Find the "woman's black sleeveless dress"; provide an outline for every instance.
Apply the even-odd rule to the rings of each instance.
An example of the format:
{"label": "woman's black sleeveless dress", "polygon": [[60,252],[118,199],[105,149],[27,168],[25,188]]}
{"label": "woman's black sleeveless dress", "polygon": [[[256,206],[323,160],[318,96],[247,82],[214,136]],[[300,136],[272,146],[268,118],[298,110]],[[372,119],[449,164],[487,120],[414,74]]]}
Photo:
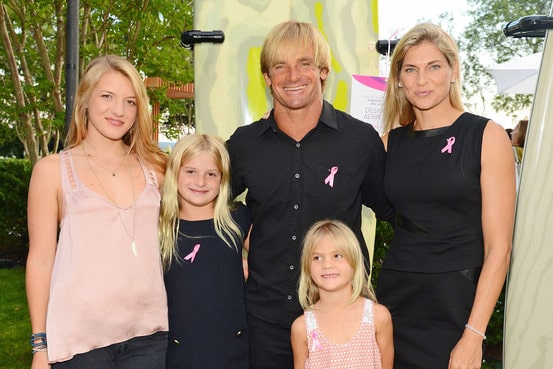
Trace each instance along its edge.
{"label": "woman's black sleeveless dress", "polygon": [[462,334],[473,304],[479,272],[483,262],[483,240],[481,214],[482,209],[480,181],[482,140],[488,119],[464,112],[451,126],[423,131],[414,131],[411,125],[391,131],[388,140],[385,180],[386,194],[396,213],[393,240],[382,267],[377,285],[377,299],[391,310],[394,328],[395,369],[447,369],[450,353]]}

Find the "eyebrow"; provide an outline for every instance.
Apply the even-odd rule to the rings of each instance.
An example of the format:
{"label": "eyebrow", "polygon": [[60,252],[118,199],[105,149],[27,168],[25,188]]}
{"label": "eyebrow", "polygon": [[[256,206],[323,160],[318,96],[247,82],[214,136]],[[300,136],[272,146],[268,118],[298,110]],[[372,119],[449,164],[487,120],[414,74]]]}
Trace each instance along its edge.
{"label": "eyebrow", "polygon": [[[102,93],[107,93],[113,95],[118,95],[114,92],[106,89],[100,89],[99,92]],[[133,99],[137,99],[136,95],[130,95],[126,97],[127,99],[131,98]]]}
{"label": "eyebrow", "polygon": [[[188,165],[184,165],[180,167],[182,168],[180,169],[189,169],[198,170],[201,169],[193,166]],[[219,169],[215,168],[211,168],[204,170],[207,172],[218,172],[220,173]]]}
{"label": "eyebrow", "polygon": [[[314,58],[309,56],[303,56],[296,59],[296,61],[294,62],[298,63],[307,61],[312,62],[314,62]],[[280,65],[283,64],[287,64],[287,61],[281,60],[279,59],[274,62],[272,66]]]}
{"label": "eyebrow", "polygon": [[[436,59],[437,60],[433,60],[426,63],[426,65],[429,65],[437,63],[442,63],[447,62],[442,60]],[[411,66],[415,67],[418,65],[405,63],[404,62],[403,67],[407,66]]]}

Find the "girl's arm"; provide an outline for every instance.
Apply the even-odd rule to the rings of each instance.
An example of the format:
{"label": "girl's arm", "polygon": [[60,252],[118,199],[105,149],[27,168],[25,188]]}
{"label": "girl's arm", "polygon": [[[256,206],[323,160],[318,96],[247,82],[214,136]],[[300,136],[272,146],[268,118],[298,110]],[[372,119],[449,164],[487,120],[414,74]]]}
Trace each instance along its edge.
{"label": "girl's arm", "polygon": [[304,369],[305,365],[305,361],[307,360],[308,356],[307,335],[306,331],[304,315],[299,316],[301,317],[296,318],[292,325],[291,330],[291,342],[293,354],[294,362],[294,369]]}
{"label": "girl's arm", "polygon": [[[40,160],[34,167],[29,187],[28,202],[28,216],[29,250],[26,267],[26,290],[32,329],[32,333],[46,333],[46,316],[49,296],[50,278],[53,267],[57,241],[58,222],[60,211],[60,198],[61,186],[59,156],[53,155]],[[44,350],[33,354],[32,369],[49,368],[47,354]]]}
{"label": "girl's arm", "polygon": [[382,369],[392,369],[393,367],[394,356],[393,333],[393,326],[390,312],[384,305],[378,304],[374,304],[374,312],[375,332],[377,344],[380,352],[382,365]]}
{"label": "girl's arm", "polygon": [[[482,219],[484,246],[484,261],[476,292],[474,303],[467,323],[477,331],[484,333],[504,283],[510,259],[512,244],[516,190],[515,185],[515,172],[514,157],[511,146],[503,127],[491,121],[486,127],[484,132],[481,163]],[[483,337],[472,329],[465,329],[461,338],[451,353],[449,368],[465,368],[480,367],[482,360],[482,345]]]}

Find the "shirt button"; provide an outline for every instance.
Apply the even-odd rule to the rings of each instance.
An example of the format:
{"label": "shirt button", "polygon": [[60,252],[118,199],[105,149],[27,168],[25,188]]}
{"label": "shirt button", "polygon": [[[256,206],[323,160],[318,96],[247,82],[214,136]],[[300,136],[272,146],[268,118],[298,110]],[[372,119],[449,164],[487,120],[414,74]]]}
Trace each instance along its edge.
{"label": "shirt button", "polygon": [[291,238],[294,242],[297,238],[294,234]]}
{"label": "shirt button", "polygon": [[293,176],[297,179],[300,178],[300,174],[297,173]]}
{"label": "shirt button", "polygon": [[298,141],[298,143],[296,143],[296,147],[298,148],[302,146],[301,145]]}
{"label": "shirt button", "polygon": [[290,265],[289,268],[290,270],[294,270],[294,265]]}
{"label": "shirt button", "polygon": [[288,300],[292,300],[292,296],[290,295],[288,295],[287,298]]}
{"label": "shirt button", "polygon": [[298,206],[297,204],[292,207],[296,210],[300,209],[299,208],[299,204]]}
{"label": "shirt button", "polygon": [[243,333],[242,331],[237,331],[236,334],[237,337],[241,336]]}
{"label": "shirt button", "polygon": [[176,346],[180,345],[180,341],[176,340],[178,339],[173,339],[172,343],[173,343],[174,346]]}

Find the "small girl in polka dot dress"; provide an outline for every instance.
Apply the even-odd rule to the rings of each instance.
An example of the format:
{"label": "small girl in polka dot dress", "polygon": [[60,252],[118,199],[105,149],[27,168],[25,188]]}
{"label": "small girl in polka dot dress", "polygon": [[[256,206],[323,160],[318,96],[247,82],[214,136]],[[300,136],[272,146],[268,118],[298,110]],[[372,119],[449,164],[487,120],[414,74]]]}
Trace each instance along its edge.
{"label": "small girl in polka dot dress", "polygon": [[356,368],[373,369],[391,369],[393,365],[393,333],[391,317],[387,308],[377,303],[375,296],[365,269],[360,245],[354,233],[342,222],[334,220],[323,220],[316,223],[310,228],[305,237],[301,261],[302,267],[298,292],[300,302],[305,312],[292,323],[291,338],[295,369],[352,369]]}

